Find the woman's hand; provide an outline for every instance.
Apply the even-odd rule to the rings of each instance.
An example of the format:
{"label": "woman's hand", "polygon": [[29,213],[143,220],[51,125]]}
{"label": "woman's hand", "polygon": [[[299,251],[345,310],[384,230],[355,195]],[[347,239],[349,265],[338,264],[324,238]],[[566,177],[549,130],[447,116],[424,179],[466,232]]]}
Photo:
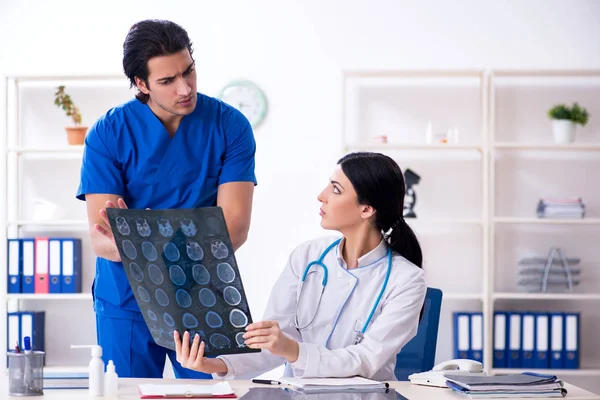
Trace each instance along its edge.
{"label": "woman's hand", "polygon": [[273,354],[286,358],[288,362],[292,363],[297,360],[299,353],[299,346],[297,342],[285,335],[276,321],[262,321],[250,324],[246,328],[246,332],[244,335],[246,345],[251,348],[258,349],[264,349],[268,350]]}
{"label": "woman's hand", "polygon": [[226,364],[221,359],[205,358],[204,355],[205,343],[200,341],[200,336],[196,333],[190,349],[190,339],[189,334],[186,330],[182,339],[177,331],[174,331],[174,338],[176,350],[176,359],[183,367],[205,373],[209,374],[216,373],[227,373],[228,371]]}

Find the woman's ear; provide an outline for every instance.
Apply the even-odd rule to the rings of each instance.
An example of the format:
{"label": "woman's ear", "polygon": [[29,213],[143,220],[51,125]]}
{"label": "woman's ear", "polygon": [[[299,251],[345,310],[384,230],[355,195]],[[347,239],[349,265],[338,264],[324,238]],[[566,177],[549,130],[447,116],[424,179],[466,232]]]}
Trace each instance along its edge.
{"label": "woman's ear", "polygon": [[362,205],[360,206],[361,212],[361,218],[366,219],[368,219],[372,217],[376,212],[376,211],[372,206],[366,205]]}

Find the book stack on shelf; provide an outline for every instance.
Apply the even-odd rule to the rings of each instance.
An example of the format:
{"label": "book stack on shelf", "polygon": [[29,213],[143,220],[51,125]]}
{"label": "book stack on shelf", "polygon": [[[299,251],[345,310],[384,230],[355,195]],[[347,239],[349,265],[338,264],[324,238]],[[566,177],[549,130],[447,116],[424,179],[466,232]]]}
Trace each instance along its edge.
{"label": "book stack on shelf", "polygon": [[581,198],[571,199],[553,199],[543,198],[539,200],[536,211],[539,218],[563,218],[567,219],[584,218],[586,209],[584,204]]}

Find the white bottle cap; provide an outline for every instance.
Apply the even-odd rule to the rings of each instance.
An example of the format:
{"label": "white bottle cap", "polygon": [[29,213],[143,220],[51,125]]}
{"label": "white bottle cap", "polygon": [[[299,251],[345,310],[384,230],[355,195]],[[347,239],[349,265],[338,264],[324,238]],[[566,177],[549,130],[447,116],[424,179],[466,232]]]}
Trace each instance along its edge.
{"label": "white bottle cap", "polygon": [[101,357],[102,355],[102,347],[98,345],[71,345],[71,348],[91,348],[91,353],[92,357]]}
{"label": "white bottle cap", "polygon": [[105,372],[110,373],[116,373],[115,366],[112,360],[109,360],[109,361],[106,367],[107,371]]}

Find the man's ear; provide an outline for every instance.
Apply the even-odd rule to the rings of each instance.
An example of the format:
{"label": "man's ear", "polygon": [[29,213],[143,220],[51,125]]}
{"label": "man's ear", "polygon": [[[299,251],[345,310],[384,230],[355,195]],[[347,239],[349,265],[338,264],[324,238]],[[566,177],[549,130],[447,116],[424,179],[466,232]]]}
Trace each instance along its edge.
{"label": "man's ear", "polygon": [[372,217],[376,212],[376,211],[372,206],[366,205],[362,205],[360,206],[361,210],[361,217],[364,219],[368,219]]}
{"label": "man's ear", "polygon": [[149,95],[149,89],[147,86],[145,81],[138,77],[135,77],[135,83],[137,88],[143,93],[147,95],[148,93]]}

